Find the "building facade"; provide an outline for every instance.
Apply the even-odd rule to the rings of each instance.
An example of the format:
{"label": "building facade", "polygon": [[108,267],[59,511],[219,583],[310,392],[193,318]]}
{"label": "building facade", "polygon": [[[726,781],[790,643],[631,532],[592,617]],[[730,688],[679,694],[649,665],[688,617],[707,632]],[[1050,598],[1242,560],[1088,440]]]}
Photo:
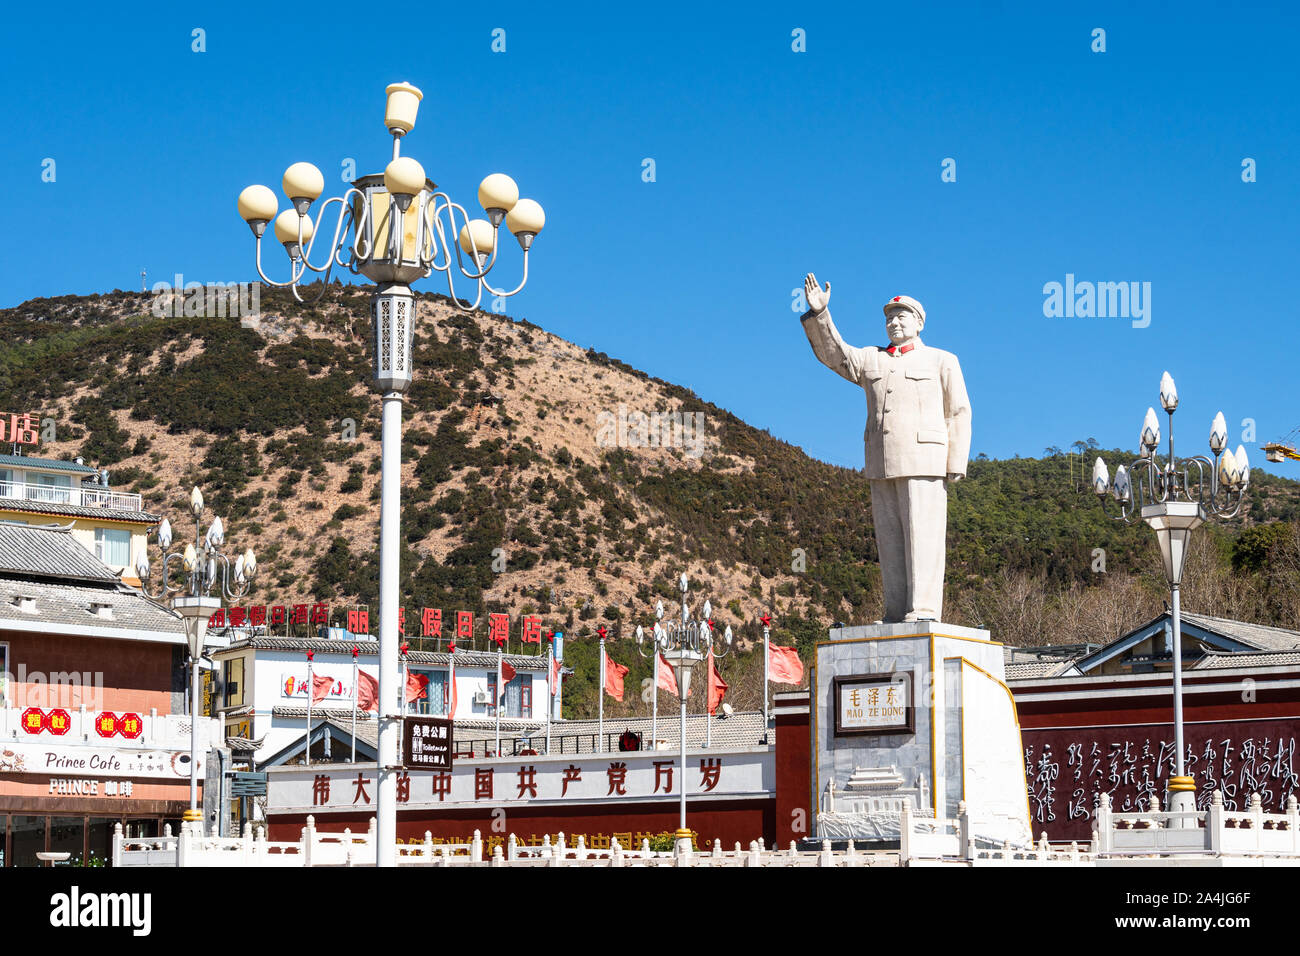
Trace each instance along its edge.
{"label": "building facade", "polygon": [[[758,714],[736,714],[707,728],[700,714],[689,718],[685,774],[678,755],[677,720],[666,713],[652,736],[645,718],[619,718],[593,734],[592,720],[555,723],[549,752],[457,750],[453,772],[410,771],[399,785],[398,834],[404,840],[462,843],[477,829],[487,843],[512,834],[532,845],[564,832],[570,841],[583,834],[589,847],[671,831],[683,779],[688,792],[688,823],[702,846],[761,838],[780,847],[806,838],[818,800],[812,781],[813,725],[809,692],[777,693],[768,727]],[[1005,650],[1007,678],[1017,713],[1034,838],[1045,832],[1050,840],[1088,842],[1102,792],[1118,813],[1165,800],[1164,786],[1173,772],[1171,638],[1168,615],[1162,615],[1107,645]],[[1202,809],[1219,790],[1228,809],[1240,809],[1257,793],[1266,811],[1281,812],[1290,796],[1300,797],[1300,633],[1196,615],[1184,625],[1185,758]],[[271,767],[267,813],[274,839],[296,839],[309,814],[323,830],[365,829],[374,813],[374,729],[359,729],[359,761],[353,764],[319,747],[309,768],[284,760]],[[617,738],[626,728],[641,736],[636,749],[620,753]],[[349,740],[348,727],[336,721],[331,729],[339,743]],[[473,724],[457,728],[457,737],[477,734]]]}
{"label": "building facade", "polygon": [[[345,640],[252,635],[235,635],[229,644],[212,654],[217,667],[212,713],[222,713],[226,737],[252,745],[253,762],[260,766],[304,738],[307,731],[308,651],[312,654],[311,668],[313,677],[328,676],[334,680],[327,697],[312,705],[313,726],[328,721],[351,727],[357,691],[354,681],[353,648],[357,649],[357,670],[369,678],[378,679],[378,643],[369,639]],[[504,695],[498,693],[496,653],[470,650],[456,652],[454,696],[451,684],[450,654],[444,652],[412,651],[407,656],[408,674],[427,679],[423,696],[407,704],[408,713],[453,717],[458,725],[486,731],[495,726],[498,706],[506,735],[544,729],[547,696],[547,656],[502,654],[504,665],[515,672],[513,679],[503,681]],[[373,724],[374,714],[357,708],[357,723]]]}
{"label": "building facade", "polygon": [[[156,835],[188,807],[191,717],[187,714],[186,645],[182,620],[122,582],[117,573],[83,546],[74,530],[64,526],[37,526],[0,521],[0,849],[4,866],[38,865],[38,853],[68,853],[68,861],[88,865],[107,858],[114,823],[137,835]],[[217,740],[215,722],[200,724],[201,751]]]}

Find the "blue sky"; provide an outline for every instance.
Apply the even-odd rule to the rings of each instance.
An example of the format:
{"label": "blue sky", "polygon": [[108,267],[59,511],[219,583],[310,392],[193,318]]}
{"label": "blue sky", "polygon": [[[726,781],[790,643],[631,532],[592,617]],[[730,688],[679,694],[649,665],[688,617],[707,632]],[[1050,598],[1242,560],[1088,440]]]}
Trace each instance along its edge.
{"label": "blue sky", "polygon": [[[385,84],[404,78],[425,91],[418,124],[402,149],[467,207],[483,174],[505,170],[547,208],[548,225],[534,247],[532,280],[508,311],[669,380],[832,463],[861,467],[862,393],[815,362],[790,303],[807,270],[833,283],[832,314],[852,344],[885,342],[881,304],[896,293],[917,296],[930,314],[924,339],[960,357],[975,413],[972,453],[1036,455],[1083,437],[1131,448],[1166,367],[1180,385],[1179,450],[1202,451],[1214,411],[1224,410],[1234,448],[1246,417],[1257,422],[1252,464],[1263,464],[1257,446],[1300,424],[1295,388],[1297,208],[1299,15],[1281,6],[1217,9],[1209,5],[1025,4],[991,2],[947,6],[751,4],[736,12],[673,3],[560,9],[558,5],[413,5],[394,45],[381,11],[317,3],[293,13],[261,5],[121,8],[70,4],[53,13],[14,12],[0,42],[7,130],[0,166],[9,187],[7,225],[0,235],[0,306],[39,296],[138,287],[141,267],[155,280],[233,281],[254,278],[251,237],[234,210],[239,189],[256,181],[276,188],[287,164],[306,159],[325,171],[328,196],[341,192],[341,162],[352,157],[359,172],[382,172],[390,144],[382,125]],[[1045,317],[1043,285],[1080,281],[1151,283],[1150,325],[1136,329],[1129,318]],[[512,281],[519,259],[508,255],[498,282]],[[1257,182],[1242,182],[1243,159],[1255,160]],[[506,52],[490,50],[495,28],[506,30]],[[940,181],[946,158],[956,160],[956,182]],[[1092,52],[1094,28],[1105,29],[1106,52]],[[192,51],[193,29],[205,30],[206,52]],[[806,31],[806,52],[792,51],[794,29]],[[644,159],[655,160],[655,182],[642,181]],[[55,160],[55,182],[42,182],[44,160]],[[1297,464],[1269,467],[1300,478]]]}

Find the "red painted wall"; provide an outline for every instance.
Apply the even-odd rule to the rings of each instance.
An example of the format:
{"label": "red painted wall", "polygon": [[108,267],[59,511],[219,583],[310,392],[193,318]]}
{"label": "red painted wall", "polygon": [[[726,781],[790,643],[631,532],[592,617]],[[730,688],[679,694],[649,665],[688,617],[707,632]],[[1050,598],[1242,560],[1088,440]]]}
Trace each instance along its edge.
{"label": "red painted wall", "polygon": [[[83,705],[117,711],[133,711],[146,714],[154,707],[161,714],[171,714],[172,646],[137,641],[0,631],[0,641],[9,644],[8,669],[12,677],[8,690],[10,706],[23,706],[35,696],[34,705],[45,707],[57,706],[73,709]],[[47,682],[52,673],[89,672],[84,678],[92,687],[51,686],[30,681],[19,684],[20,666],[25,666],[27,672],[40,672]],[[102,682],[103,699],[98,703],[91,699],[96,691],[94,685]]]}
{"label": "red painted wall", "polygon": [[807,692],[797,695],[781,695],[777,702],[779,711],[775,716],[775,822],[777,846],[784,847],[792,840],[799,840],[809,835],[812,825],[810,800],[811,744],[808,706],[809,696]]}

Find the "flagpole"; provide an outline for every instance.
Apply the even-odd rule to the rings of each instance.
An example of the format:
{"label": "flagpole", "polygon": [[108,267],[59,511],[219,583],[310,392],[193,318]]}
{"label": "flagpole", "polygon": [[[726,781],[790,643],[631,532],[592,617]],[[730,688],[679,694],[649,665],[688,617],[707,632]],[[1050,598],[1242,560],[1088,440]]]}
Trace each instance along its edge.
{"label": "flagpole", "polygon": [[454,641],[450,643],[449,654],[449,676],[448,699],[448,709],[447,718],[454,721],[455,713],[458,706],[455,679],[455,669],[454,660],[455,646]]}
{"label": "flagpole", "polygon": [[352,678],[354,691],[353,696],[351,731],[351,762],[356,763],[356,738],[359,682],[359,666],[357,649],[354,645],[353,654],[353,660],[354,666]]}
{"label": "flagpole", "polygon": [[500,734],[501,700],[504,695],[504,688],[502,684],[502,648],[498,644],[497,679],[495,690],[494,710],[495,714],[495,735],[494,756],[500,757]]}
{"label": "flagpole", "polygon": [[314,695],[314,687],[312,663],[312,653],[308,651],[307,664],[307,688],[308,692],[307,713],[307,732],[305,758],[305,765],[310,767],[310,755],[312,722],[311,721],[312,702]]}
{"label": "flagpole", "polygon": [[547,663],[547,697],[545,709],[546,719],[546,745],[545,752],[549,757],[551,742],[551,720],[554,703],[553,673],[554,665],[554,647],[552,638],[548,640]]}
{"label": "flagpole", "polygon": [[401,653],[402,673],[401,692],[399,696],[402,725],[402,731],[398,736],[398,765],[404,764],[403,740],[405,719],[409,704],[407,700],[409,673],[407,652],[408,646],[404,640],[399,649]]}
{"label": "flagpole", "polygon": [[706,679],[705,707],[706,715],[706,736],[705,749],[711,748],[711,738],[712,704],[711,700],[713,685],[713,672],[714,664],[712,646],[710,645],[708,656],[708,668]]}
{"label": "flagpole", "polygon": [[651,750],[657,750],[657,717],[658,713],[657,696],[659,678],[660,654],[657,641],[656,640],[653,670],[654,678],[654,684],[652,700],[652,731]]}
{"label": "flagpole", "polygon": [[766,742],[768,731],[768,712],[769,708],[768,701],[769,663],[769,626],[764,625],[764,658],[763,671],[764,675],[763,682],[763,737]]}
{"label": "flagpole", "polygon": [[597,753],[603,753],[603,700],[606,684],[606,667],[605,640],[602,636],[599,646],[600,668],[598,722],[598,730]]}

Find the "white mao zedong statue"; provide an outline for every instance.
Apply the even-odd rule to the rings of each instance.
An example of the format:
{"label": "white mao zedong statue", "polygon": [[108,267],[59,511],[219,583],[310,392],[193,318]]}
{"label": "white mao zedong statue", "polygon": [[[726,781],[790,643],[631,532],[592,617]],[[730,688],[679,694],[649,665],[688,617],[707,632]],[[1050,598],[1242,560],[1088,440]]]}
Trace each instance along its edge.
{"label": "white mao zedong statue", "polygon": [[965,476],[971,438],[971,409],[957,357],[948,352],[924,345],[919,336],[927,315],[919,302],[908,296],[896,296],[883,306],[890,346],[847,346],[833,323],[828,308],[831,284],[822,289],[811,272],[805,278],[805,294],[809,309],[800,319],[818,360],[841,376],[862,387],[866,395],[865,472],[871,486],[872,511],[882,574],[885,622],[941,620],[946,544],[947,484]]}

